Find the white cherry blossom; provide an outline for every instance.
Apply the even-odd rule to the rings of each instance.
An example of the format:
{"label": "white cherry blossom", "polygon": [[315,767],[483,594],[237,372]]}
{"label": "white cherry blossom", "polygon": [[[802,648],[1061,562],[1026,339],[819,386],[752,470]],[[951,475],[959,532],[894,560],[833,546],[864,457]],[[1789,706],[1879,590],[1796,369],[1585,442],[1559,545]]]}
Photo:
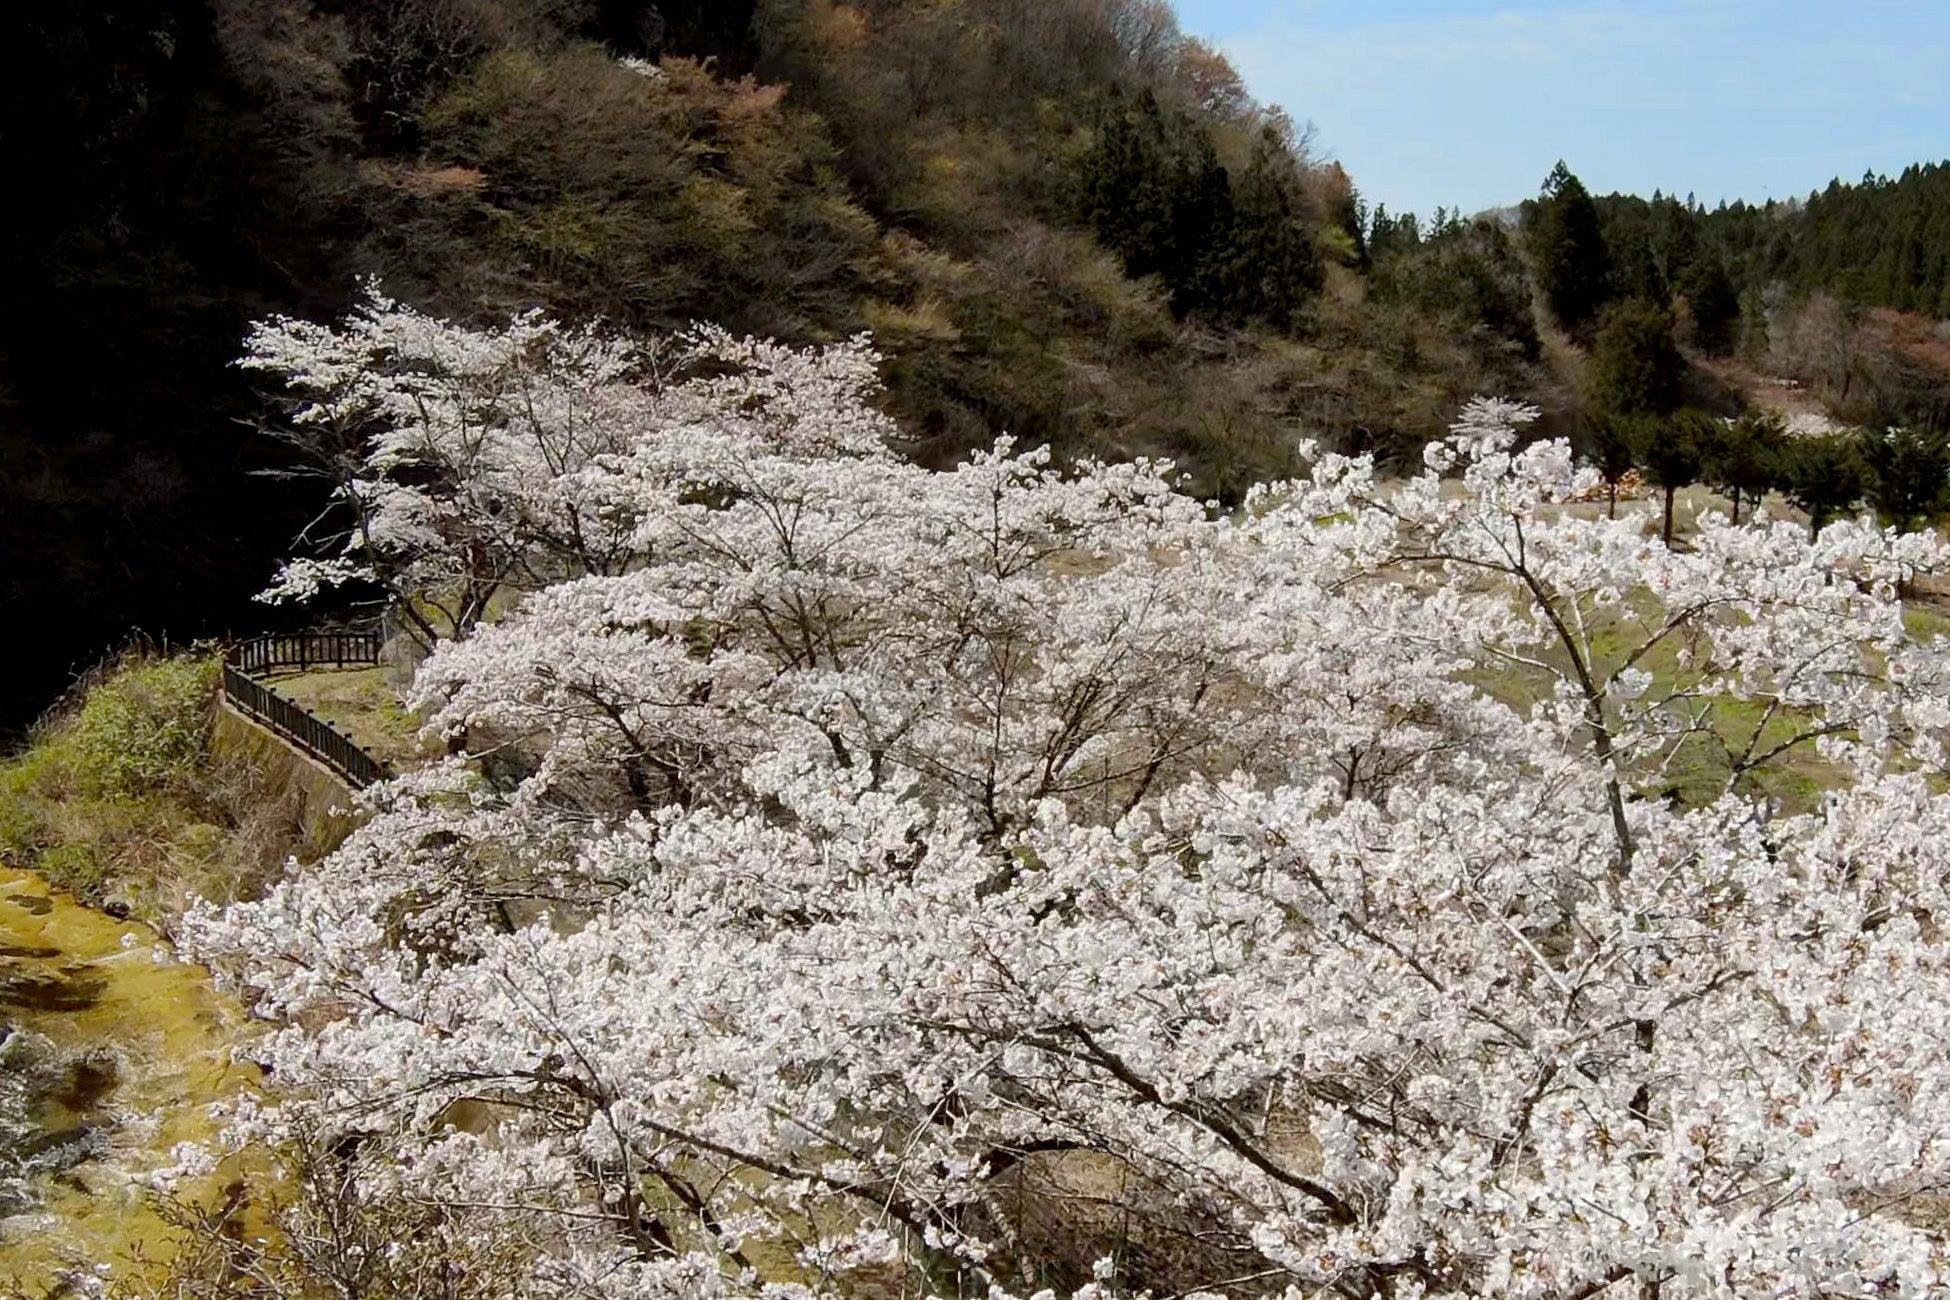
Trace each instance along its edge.
{"label": "white cherry blossom", "polygon": [[[479,335],[375,302],[346,332],[279,322],[252,354],[315,398],[298,418],[367,428],[366,537],[347,553],[402,585],[485,582],[521,595],[438,644],[413,686],[426,726],[471,755],[379,788],[372,818],[331,858],[252,903],[198,912],[188,935],[277,1027],[258,1046],[284,1091],[233,1130],[238,1142],[323,1130],[363,1136],[357,1178],[514,1224],[532,1245],[535,1295],[984,1294],[1461,1297],[1937,1295],[1949,1284],[1950,1080],[1941,1021],[1950,993],[1945,647],[1907,632],[1900,593],[1947,561],[1940,542],[1843,521],[1821,533],[1709,515],[1685,549],[1564,508],[1590,481],[1561,442],[1521,443],[1526,408],[1476,402],[1416,478],[1386,484],[1367,460],[1319,456],[1308,478],[1262,487],[1230,518],[1179,495],[1167,465],[1059,465],[1008,442],[942,473],[890,454],[864,341],[808,354],[712,334],[638,353],[531,318]],[[1023,1215],[1034,1169],[1065,1158],[1117,1173],[1125,1247],[1051,1259]],[[437,464],[439,487],[384,471]]]}

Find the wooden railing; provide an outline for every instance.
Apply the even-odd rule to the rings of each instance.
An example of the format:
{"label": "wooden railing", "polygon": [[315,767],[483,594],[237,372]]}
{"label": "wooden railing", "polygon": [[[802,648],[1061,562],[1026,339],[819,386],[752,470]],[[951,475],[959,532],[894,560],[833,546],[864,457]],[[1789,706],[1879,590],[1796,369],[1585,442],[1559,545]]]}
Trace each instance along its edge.
{"label": "wooden railing", "polygon": [[378,663],[382,639],[377,631],[327,631],[259,637],[236,646],[228,660],[247,674],[257,674],[284,669],[304,671],[317,667],[369,666]]}
{"label": "wooden railing", "polygon": [[390,770],[347,736],[253,675],[283,669],[364,666],[379,662],[380,638],[376,632],[322,632],[260,637],[237,645],[226,654],[222,678],[224,698],[240,711],[303,750],[345,779],[356,790],[391,776]]}

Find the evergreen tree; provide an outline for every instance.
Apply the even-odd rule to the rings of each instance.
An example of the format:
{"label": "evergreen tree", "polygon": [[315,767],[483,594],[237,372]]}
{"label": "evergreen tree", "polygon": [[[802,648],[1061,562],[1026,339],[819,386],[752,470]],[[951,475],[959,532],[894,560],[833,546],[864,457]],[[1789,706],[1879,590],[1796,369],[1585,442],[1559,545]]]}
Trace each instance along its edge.
{"label": "evergreen tree", "polygon": [[1396,216],[1389,213],[1385,204],[1377,204],[1372,215],[1367,244],[1370,259],[1378,263],[1390,256],[1414,250],[1420,246],[1421,240],[1417,219],[1412,212]]}
{"label": "evergreen tree", "polygon": [[1538,280],[1553,316],[1575,335],[1584,336],[1609,296],[1610,265],[1597,207],[1578,178],[1560,161],[1547,178],[1539,200],[1530,208],[1528,241]]}
{"label": "evergreen tree", "polygon": [[1230,237],[1211,250],[1211,259],[1199,268],[1198,299],[1212,314],[1240,321],[1261,321],[1276,328],[1290,329],[1301,306],[1319,287],[1322,275],[1320,250],[1303,212],[1301,186],[1293,158],[1275,131],[1268,127],[1257,143],[1252,161],[1229,195]]}
{"label": "evergreen tree", "polygon": [[1685,364],[1673,338],[1672,317],[1663,307],[1639,299],[1609,306],[1599,324],[1592,355],[1593,397],[1602,412],[1616,416],[1667,416],[1679,408]]}
{"label": "evergreen tree", "polygon": [[1596,469],[1607,488],[1607,518],[1615,518],[1618,487],[1626,475],[1637,467],[1636,442],[1629,417],[1600,416],[1585,422],[1579,440],[1584,459]]}
{"label": "evergreen tree", "polygon": [[1663,491],[1661,537],[1669,547],[1673,540],[1676,491],[1700,481],[1715,439],[1717,422],[1704,412],[1686,411],[1661,418],[1646,411],[1623,416],[1636,462],[1648,482]]}
{"label": "evergreen tree", "polygon": [[1607,307],[1599,325],[1592,358],[1593,398],[1602,414],[1625,423],[1636,463],[1650,482],[1664,490],[1662,537],[1670,544],[1673,532],[1673,512],[1676,490],[1699,480],[1706,452],[1706,437],[1699,417],[1673,418],[1681,403],[1684,361],[1674,341],[1671,315],[1663,307],[1641,300],[1630,300]]}
{"label": "evergreen tree", "polygon": [[[1530,290],[1522,262],[1507,231],[1492,221],[1481,220],[1465,225],[1447,221],[1438,233],[1412,243],[1391,238],[1386,256],[1377,255],[1370,281],[1371,294],[1380,303],[1408,303],[1458,329],[1487,361],[1514,355],[1527,363],[1537,360],[1542,350],[1531,307]],[[1413,232],[1413,218],[1401,220]]]}
{"label": "evergreen tree", "polygon": [[[1078,213],[1133,276],[1157,276],[1165,285],[1173,312],[1232,323],[1261,322],[1283,329],[1292,329],[1297,311],[1320,286],[1323,262],[1298,162],[1280,132],[1269,126],[1257,140],[1250,166],[1235,180],[1221,163],[1210,130],[1186,112],[1165,107],[1149,89],[1132,99],[1119,93],[1109,98],[1095,140],[1078,162]],[[1375,240],[1382,240],[1385,214],[1377,213]]]}
{"label": "evergreen tree", "polygon": [[1743,499],[1754,506],[1775,483],[1780,455],[1787,439],[1779,417],[1766,413],[1751,413],[1717,430],[1706,448],[1704,478],[1731,501],[1733,522],[1739,523]]}
{"label": "evergreen tree", "polygon": [[1654,254],[1666,285],[1681,286],[1690,278],[1701,255],[1698,212],[1691,196],[1684,203],[1672,197],[1657,199],[1649,206],[1647,217]]}
{"label": "evergreen tree", "polygon": [[1862,499],[1866,489],[1866,473],[1856,439],[1851,434],[1840,433],[1789,439],[1779,457],[1778,485],[1793,503],[1808,513],[1811,538],[1829,521],[1853,509]]}
{"label": "evergreen tree", "polygon": [[1133,99],[1113,93],[1100,119],[1097,138],[1079,162],[1079,214],[1133,276],[1158,276],[1166,286],[1175,314],[1210,308],[1216,296],[1208,269],[1213,248],[1230,240],[1232,221],[1230,184],[1209,135],[1186,113],[1165,109],[1148,89]]}
{"label": "evergreen tree", "polygon": [[1722,260],[1717,254],[1704,254],[1695,263],[1686,284],[1694,330],[1694,343],[1705,355],[1717,357],[1728,355],[1733,349],[1741,311],[1739,296]]}
{"label": "evergreen tree", "polygon": [[1770,343],[1767,308],[1764,296],[1758,286],[1751,286],[1741,295],[1740,306],[1738,349],[1742,357],[1751,360],[1759,359],[1767,353]]}
{"label": "evergreen tree", "polygon": [[1664,302],[1670,297],[1670,289],[1653,248],[1648,224],[1642,216],[1635,220],[1628,218],[1605,222],[1604,237],[1612,269],[1612,290],[1618,298],[1640,298],[1655,302]]}
{"label": "evergreen tree", "polygon": [[1940,432],[1890,429],[1864,432],[1860,445],[1866,476],[1866,498],[1883,523],[1907,532],[1927,528],[1950,509],[1950,436]]}

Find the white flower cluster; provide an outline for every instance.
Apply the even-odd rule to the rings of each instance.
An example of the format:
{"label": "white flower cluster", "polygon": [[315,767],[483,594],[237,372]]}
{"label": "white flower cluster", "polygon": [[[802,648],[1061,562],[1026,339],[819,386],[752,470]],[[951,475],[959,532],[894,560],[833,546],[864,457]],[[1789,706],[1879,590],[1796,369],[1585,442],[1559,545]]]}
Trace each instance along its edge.
{"label": "white flower cluster", "polygon": [[1789,414],[1783,426],[1788,436],[1799,438],[1827,436],[1843,432],[1846,426],[1819,412],[1800,411]]}
{"label": "white flower cluster", "polygon": [[[1058,466],[1007,443],[942,473],[888,455],[865,343],[806,353],[703,334],[659,362],[535,318],[477,335],[379,303],[342,335],[285,322],[259,333],[254,356],[317,395],[304,420],[357,419],[369,441],[367,553],[406,586],[486,580],[527,591],[509,612],[437,647],[414,696],[430,729],[494,760],[485,781],[459,760],[381,789],[374,816],[337,854],[254,903],[197,913],[187,935],[281,1026],[261,1048],[288,1093],[239,1137],[321,1125],[357,1135],[415,1198],[518,1209],[539,1295],[1028,1294],[1050,1276],[1071,1293],[1506,1297],[1940,1295],[1949,1284],[1950,1086],[1941,1009],[1950,1002],[1950,798],[1936,792],[1950,712],[1950,654],[1906,630],[1900,592],[1950,559],[1940,542],[1844,521],[1821,533],[1708,517],[1687,551],[1557,507],[1590,486],[1563,443],[1519,444],[1526,408],[1478,402],[1414,480],[1385,487],[1367,460],[1320,456],[1309,478],[1264,487],[1227,520],[1178,494],[1161,464]],[[1035,1197],[1077,1168],[1116,1188],[1120,1233],[1052,1253]]]}

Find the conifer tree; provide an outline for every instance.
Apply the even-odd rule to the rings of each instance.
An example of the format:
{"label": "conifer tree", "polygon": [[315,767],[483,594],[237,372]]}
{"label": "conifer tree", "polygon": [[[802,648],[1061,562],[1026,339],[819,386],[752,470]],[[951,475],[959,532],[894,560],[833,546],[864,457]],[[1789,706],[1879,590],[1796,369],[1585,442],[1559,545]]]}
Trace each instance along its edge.
{"label": "conifer tree", "polygon": [[1676,492],[1701,480],[1712,452],[1717,431],[1713,417],[1700,411],[1684,411],[1663,418],[1645,411],[1623,416],[1637,464],[1648,482],[1663,491],[1661,538],[1670,547],[1674,534]]}
{"label": "conifer tree", "polygon": [[1705,355],[1717,357],[1728,355],[1732,351],[1741,312],[1739,296],[1722,260],[1717,254],[1706,253],[1695,262],[1686,286],[1694,330],[1694,343]]}
{"label": "conifer tree", "polygon": [[1641,300],[1628,300],[1605,309],[1593,348],[1593,398],[1603,417],[1624,423],[1636,463],[1665,494],[1662,534],[1669,543],[1672,535],[1675,490],[1698,480],[1705,453],[1697,421],[1670,419],[1680,406],[1684,362],[1673,339],[1671,315],[1660,306]]}
{"label": "conifer tree", "polygon": [[1668,285],[1682,285],[1690,278],[1701,255],[1698,211],[1690,193],[1684,203],[1672,196],[1654,200],[1647,214],[1651,240],[1661,273]]}
{"label": "conifer tree", "polygon": [[1576,336],[1586,333],[1607,299],[1610,265],[1597,207],[1578,178],[1560,160],[1545,181],[1540,199],[1532,206],[1528,237],[1537,277],[1553,315]]}
{"label": "conifer tree", "polygon": [[1600,409],[1610,414],[1666,416],[1679,408],[1685,363],[1673,339],[1672,318],[1663,307],[1637,299],[1613,305],[1604,312],[1595,337],[1592,364],[1594,397]]}
{"label": "conifer tree", "polygon": [[1279,328],[1291,328],[1296,312],[1318,287],[1322,275],[1319,247],[1301,209],[1302,195],[1292,156],[1270,126],[1260,135],[1252,161],[1230,192],[1230,237],[1222,247],[1223,264],[1202,266],[1200,298],[1220,316],[1240,320],[1258,320]]}
{"label": "conifer tree", "polygon": [[[1418,236],[1412,216],[1391,222],[1387,253],[1375,255],[1369,283],[1371,300],[1383,304],[1407,304],[1448,326],[1482,358],[1492,364],[1537,361],[1542,351],[1532,308],[1530,280],[1522,258],[1508,232],[1495,221],[1479,220],[1464,224],[1451,220],[1425,240]],[[1395,235],[1401,230],[1414,239]]]}
{"label": "conifer tree", "polygon": [[1738,349],[1742,356],[1751,360],[1763,357],[1771,346],[1765,297],[1758,286],[1750,286],[1741,296]]}
{"label": "conifer tree", "polygon": [[1637,467],[1637,449],[1630,420],[1626,418],[1601,415],[1585,424],[1582,440],[1584,458],[1596,469],[1607,490],[1607,519],[1615,518],[1618,487],[1626,475]]}
{"label": "conifer tree", "polygon": [[1320,285],[1321,255],[1297,161],[1282,135],[1269,125],[1258,138],[1250,165],[1235,179],[1221,163],[1210,131],[1187,113],[1164,106],[1148,89],[1133,99],[1113,94],[1101,118],[1097,138],[1078,163],[1078,213],[1133,276],[1157,276],[1165,285],[1173,312],[1232,323],[1259,321],[1284,330],[1293,326],[1295,312]]}
{"label": "conifer tree", "polygon": [[1079,163],[1079,213],[1133,276],[1158,275],[1170,293],[1173,310],[1180,315],[1209,306],[1213,295],[1200,272],[1216,240],[1230,234],[1231,223],[1230,183],[1208,135],[1184,113],[1166,110],[1149,89],[1130,101],[1120,94],[1111,97],[1100,120],[1097,139]]}
{"label": "conifer tree", "polygon": [[1779,462],[1779,486],[1793,503],[1808,513],[1811,538],[1827,523],[1853,509],[1862,500],[1867,486],[1866,473],[1856,438],[1848,433],[1798,437],[1787,442]]}
{"label": "conifer tree", "polygon": [[1860,444],[1866,475],[1866,497],[1882,522],[1905,532],[1921,531],[1950,510],[1950,434],[1902,429],[1866,430]]}
{"label": "conifer tree", "polygon": [[1624,210],[1605,222],[1604,235],[1612,272],[1612,290],[1621,298],[1635,297],[1663,303],[1670,296],[1670,289],[1653,247],[1648,222],[1634,210],[1637,205],[1625,203]]}
{"label": "conifer tree", "polygon": [[1719,428],[1708,445],[1703,477],[1731,501],[1733,523],[1740,523],[1742,500],[1754,506],[1774,484],[1786,435],[1781,420],[1770,413],[1751,413]]}

